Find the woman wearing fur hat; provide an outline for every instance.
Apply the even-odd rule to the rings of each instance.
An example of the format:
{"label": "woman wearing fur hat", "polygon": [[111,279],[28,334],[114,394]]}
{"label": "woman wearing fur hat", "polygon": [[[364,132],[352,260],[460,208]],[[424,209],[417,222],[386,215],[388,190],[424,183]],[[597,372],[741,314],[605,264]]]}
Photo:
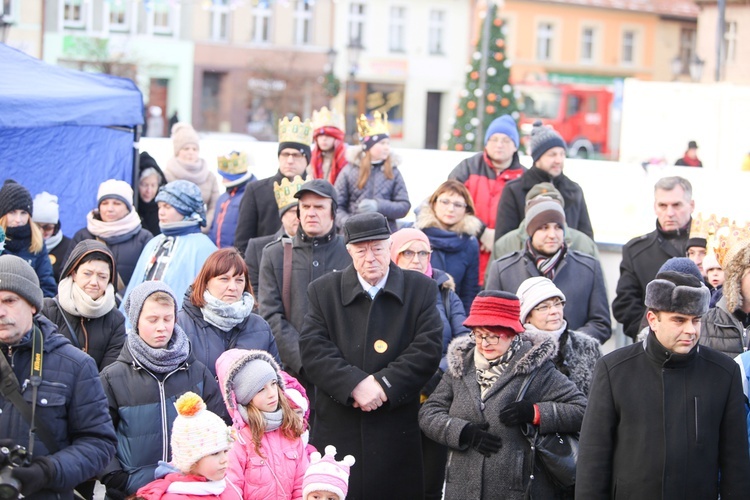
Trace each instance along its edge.
{"label": "woman wearing fur hat", "polygon": [[278,361],[279,355],[274,336],[268,323],[260,316],[252,312],[255,301],[252,293],[246,264],[236,249],[232,247],[219,250],[211,254],[205,262],[194,282],[186,292],[177,320],[178,324],[185,330],[191,342],[195,355],[215,374],[215,363],[219,356],[229,348],[258,349],[267,351]]}
{"label": "woman wearing fur hat", "polygon": [[456,284],[456,292],[461,299],[465,310],[469,310],[472,302],[479,290],[479,243],[476,236],[482,229],[482,223],[475,215],[475,208],[470,193],[463,183],[455,180],[449,180],[440,185],[421,208],[416,221],[416,227],[424,231],[429,239],[432,250],[431,264],[452,276]]}
{"label": "woman wearing fur hat", "polygon": [[594,367],[601,354],[599,343],[589,335],[569,329],[563,315],[566,299],[562,291],[557,288],[552,281],[544,277],[533,277],[525,280],[520,286],[517,292],[520,302],[520,320],[525,329],[521,337],[537,345],[550,338],[558,345],[552,360],[557,370],[574,382],[581,392],[588,396]]}
{"label": "woman wearing fur hat", "polygon": [[159,189],[167,183],[164,174],[156,162],[154,158],[150,156],[148,152],[142,151],[140,155],[139,169],[140,169],[138,189],[138,206],[137,210],[142,222],[142,226],[154,236],[160,234],[158,215],[158,206],[155,199]]}
{"label": "woman wearing fur hat", "polygon": [[109,409],[118,439],[116,456],[99,479],[107,488],[107,498],[122,499],[134,493],[141,487],[152,481],[159,461],[168,461],[170,454],[169,437],[177,414],[174,407],[175,400],[189,390],[202,397],[208,409],[228,421],[216,380],[206,366],[194,358],[187,335],[175,321],[177,313],[177,302],[173,292],[164,282],[150,280],[134,288],[124,304],[131,327],[128,331],[126,342],[117,360],[102,371],[100,377],[109,402]]}
{"label": "woman wearing fur hat", "polygon": [[[531,450],[527,438],[521,433],[522,426],[533,426],[540,434],[557,433],[574,433],[580,430],[587,399],[570,380],[556,370],[551,360],[557,349],[551,338],[535,345],[517,334],[525,331],[519,320],[520,308],[517,296],[506,292],[482,291],[475,299],[469,316],[464,324],[473,330],[470,337],[462,337],[452,342],[448,352],[448,370],[433,394],[423,405],[419,414],[420,425],[426,435],[450,448],[445,489],[445,499],[488,499],[500,496],[506,499],[545,498],[564,498],[566,493],[555,487],[537,460],[531,470]],[[515,401],[523,384],[532,373],[534,375],[522,400]]]}
{"label": "woman wearing fur hat", "polygon": [[41,229],[32,221],[33,203],[30,192],[22,185],[11,179],[7,179],[0,190],[0,227],[5,233],[5,240],[4,253],[20,257],[33,267],[38,277],[45,297],[54,297],[56,293],[56,284],[51,263]]}
{"label": "woman wearing fur hat", "polygon": [[723,295],[716,305],[707,312],[701,320],[702,326],[699,343],[716,349],[734,358],[750,348],[750,239],[738,243],[731,248],[724,258],[724,271],[725,279],[723,287]]}
{"label": "woman wearing fur hat", "polygon": [[197,275],[206,260],[217,248],[206,235],[201,233],[201,229],[206,223],[206,213],[199,188],[190,181],[178,180],[169,183],[161,188],[155,199],[159,207],[159,220],[162,233],[147,243],[139,257],[130,283],[124,294],[123,302],[132,289],[144,281],[161,280],[168,284],[176,293],[179,308],[186,291]]}
{"label": "woman wearing fur hat", "polygon": [[177,180],[188,180],[199,187],[202,198],[206,205],[206,223],[202,232],[208,233],[214,217],[214,213],[220,193],[218,180],[213,172],[209,169],[205,160],[199,157],[199,138],[197,132],[188,122],[178,122],[171,128],[171,136],[174,148],[174,157],[170,158],[163,170],[168,183]]}
{"label": "woman wearing fur hat", "polygon": [[85,240],[78,243],[72,251],[62,270],[57,297],[45,299],[43,314],[57,325],[59,333],[67,337],[71,343],[91,356],[96,361],[99,371],[115,361],[119,355],[125,340],[125,317],[116,307],[115,293],[116,267],[114,256],[107,246],[97,240]]}
{"label": "woman wearing fur hat", "polygon": [[52,265],[55,281],[59,283],[61,271],[65,262],[64,258],[71,251],[71,239],[64,235],[61,229],[61,224],[59,218],[59,212],[58,197],[45,191],[36,195],[33,200],[34,212],[34,220],[41,230],[49,255],[50,261]]}
{"label": "woman wearing fur hat", "polygon": [[227,409],[232,419],[238,436],[230,452],[228,480],[242,490],[244,499],[298,500],[302,499],[302,483],[309,461],[301,436],[304,430],[302,420],[293,410],[284,394],[285,385],[278,364],[266,351],[231,349],[221,355],[216,364],[216,372]]}
{"label": "woman wearing fur hat", "polygon": [[[140,217],[133,206],[133,190],[126,181],[110,179],[100,184],[97,195],[97,207],[87,214],[87,225],[75,234],[71,242],[71,251],[80,241],[95,239],[104,243],[111,251],[115,259],[118,273],[115,277],[115,291],[121,295],[125,288],[129,284],[135,265],[145,246],[153,237],[151,233],[143,228]],[[70,257],[70,253],[65,258],[66,263]]]}
{"label": "woman wearing fur hat", "polygon": [[374,123],[370,125],[364,115],[357,122],[362,145],[349,148],[346,153],[348,164],[341,172],[336,180],[335,187],[338,194],[336,221],[339,227],[343,228],[345,222],[352,215],[361,213],[378,212],[386,217],[392,233],[398,230],[396,220],[407,215],[411,206],[404,179],[398,169],[400,158],[391,152],[390,141],[388,133],[387,114],[382,120],[380,113],[376,111]]}

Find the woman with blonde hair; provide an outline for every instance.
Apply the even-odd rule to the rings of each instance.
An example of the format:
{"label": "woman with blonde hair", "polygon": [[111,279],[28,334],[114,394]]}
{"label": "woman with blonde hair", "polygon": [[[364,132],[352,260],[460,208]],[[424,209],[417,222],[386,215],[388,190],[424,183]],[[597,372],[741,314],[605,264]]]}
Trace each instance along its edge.
{"label": "woman with blonde hair", "polygon": [[42,230],[32,221],[33,207],[33,202],[30,192],[22,185],[11,179],[7,179],[0,190],[0,227],[5,233],[6,238],[4,252],[21,258],[30,264],[35,270],[45,297],[54,297],[57,292],[57,288],[48,252],[45,245]]}

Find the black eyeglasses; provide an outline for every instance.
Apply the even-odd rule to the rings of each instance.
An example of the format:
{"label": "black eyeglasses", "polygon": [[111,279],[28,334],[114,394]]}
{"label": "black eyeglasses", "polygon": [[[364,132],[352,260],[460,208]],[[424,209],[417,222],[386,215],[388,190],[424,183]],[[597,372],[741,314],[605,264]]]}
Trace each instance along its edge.
{"label": "black eyeglasses", "polygon": [[473,332],[470,334],[470,338],[476,342],[474,343],[480,344],[485,342],[489,345],[497,345],[502,337],[494,335],[478,335]]}

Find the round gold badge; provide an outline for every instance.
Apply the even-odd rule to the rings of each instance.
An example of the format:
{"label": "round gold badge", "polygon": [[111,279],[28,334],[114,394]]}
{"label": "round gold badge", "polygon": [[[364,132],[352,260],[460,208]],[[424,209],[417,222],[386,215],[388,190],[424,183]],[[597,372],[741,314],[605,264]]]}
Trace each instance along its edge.
{"label": "round gold badge", "polygon": [[377,353],[383,353],[388,349],[388,345],[385,341],[381,340],[377,340],[374,344],[374,348]]}
{"label": "round gold badge", "polygon": [[54,265],[55,264],[57,260],[56,256],[49,254],[49,258],[52,265]]}

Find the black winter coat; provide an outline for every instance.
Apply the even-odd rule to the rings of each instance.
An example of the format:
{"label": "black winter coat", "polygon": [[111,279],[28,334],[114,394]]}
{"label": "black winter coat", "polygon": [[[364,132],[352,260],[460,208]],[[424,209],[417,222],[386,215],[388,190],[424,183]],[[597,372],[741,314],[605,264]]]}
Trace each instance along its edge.
{"label": "black winter coat", "polygon": [[52,266],[54,279],[57,284],[60,280],[60,274],[65,263],[65,258],[72,249],[71,243],[71,239],[65,236],[62,239],[54,249],[48,251],[50,261]]}
{"label": "black winter coat", "polygon": [[[118,273],[124,285],[120,290],[115,286],[116,291],[123,292],[129,283],[137,262],[145,245],[154,237],[150,232],[142,228],[130,238],[124,241],[116,243],[111,243],[95,236],[86,228],[81,228],[74,236],[71,243],[71,251],[81,241],[87,239],[94,239],[106,244],[114,256]],[[67,261],[69,254],[65,260]]]}
{"label": "black winter coat", "polygon": [[642,321],[646,311],[645,302],[645,290],[648,283],[653,280],[661,266],[669,259],[673,257],[684,257],[686,253],[686,246],[689,230],[689,225],[687,230],[683,230],[673,239],[677,247],[664,236],[658,229],[629,241],[622,249],[622,260],[620,266],[620,276],[616,289],[616,296],[612,304],[613,314],[616,320],[623,324],[623,329],[625,334],[635,340],[642,326]]}
{"label": "black winter coat", "polygon": [[[373,299],[363,290],[353,265],[340,272],[330,273],[312,282],[308,288],[309,309],[300,336],[300,348],[304,372],[316,388],[316,418],[310,442],[320,449],[332,443],[341,455],[352,454],[362,467],[352,467],[347,498],[351,500],[374,499],[416,499],[423,498],[421,444],[421,435],[417,420],[420,390],[437,370],[442,352],[442,322],[436,306],[437,288],[436,281],[416,271],[404,271],[391,263],[386,284]],[[389,400],[375,411],[365,412],[353,406],[352,390],[372,373]]]}
{"label": "black winter coat", "polygon": [[208,368],[214,377],[216,376],[215,362],[221,354],[227,350],[235,348],[242,349],[258,349],[268,352],[278,363],[279,355],[274,337],[269,326],[263,318],[256,314],[251,314],[246,319],[230,330],[226,332],[205,321],[201,309],[197,307],[190,301],[191,286],[187,291],[180,310],[177,316],[177,322],[183,329],[190,339],[193,356]]}
{"label": "black winter coat", "polygon": [[617,350],[604,357],[597,364],[581,431],[575,498],[585,500],[608,499],[712,499],[747,498],[750,491],[750,463],[743,393],[739,365],[726,356],[705,346],[696,346],[687,354],[673,354],[661,345],[651,331],[646,340]]}
{"label": "black winter coat", "polygon": [[[248,272],[255,297],[258,299],[260,267],[263,250],[270,243],[280,238],[286,234],[282,226],[275,234],[271,235],[254,238],[248,241],[244,256],[248,268]],[[258,308],[258,304],[256,301],[256,311]]]}
{"label": "black winter coat", "polygon": [[[57,333],[55,325],[42,315],[35,315],[34,322],[42,331],[44,340],[42,380],[37,397],[37,418],[46,423],[61,451],[51,454],[37,433],[35,440],[34,456],[48,456],[54,464],[54,476],[48,487],[26,498],[33,500],[72,500],[74,487],[102,472],[115,454],[116,437],[110,416],[106,408],[106,397],[99,382],[98,371],[92,359],[71,345],[69,341]],[[0,395],[0,439],[11,439],[16,443],[26,447],[29,443],[29,425],[10,401]],[[2,353],[12,366],[13,372],[21,384],[23,397],[28,402],[32,402],[32,389],[30,384],[23,383],[30,377],[32,343],[30,338],[13,347],[12,356],[8,359],[7,347],[2,346]]]}
{"label": "black winter coat", "polygon": [[499,239],[503,235],[519,227],[525,216],[526,196],[534,185],[544,182],[551,182],[560,192],[565,202],[564,210],[567,225],[584,233],[593,239],[593,230],[583,192],[580,186],[562,173],[556,177],[552,177],[546,172],[536,167],[532,167],[519,178],[509,182],[504,188],[497,210],[495,240]]}

